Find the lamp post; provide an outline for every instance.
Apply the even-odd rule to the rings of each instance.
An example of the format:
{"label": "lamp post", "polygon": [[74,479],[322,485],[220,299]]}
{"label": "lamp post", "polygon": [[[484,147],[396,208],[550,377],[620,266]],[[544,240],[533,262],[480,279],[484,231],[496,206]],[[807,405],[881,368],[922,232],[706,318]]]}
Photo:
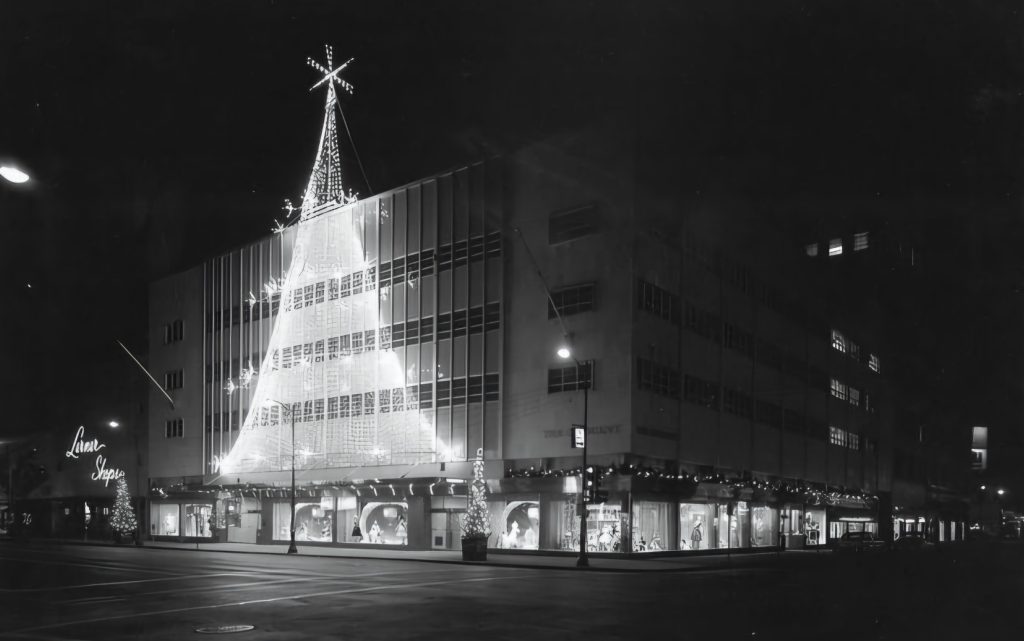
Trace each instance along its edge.
{"label": "lamp post", "polygon": [[295,554],[298,552],[295,540],[295,518],[296,496],[295,467],[295,444],[294,411],[291,407],[279,401],[269,398],[267,402],[278,404],[289,417],[291,436],[291,475],[290,508],[291,512],[290,519],[290,543],[286,554]]}
{"label": "lamp post", "polygon": [[[583,387],[584,397],[583,431],[584,435],[582,448],[582,467],[580,493],[580,537],[579,541],[580,549],[576,565],[580,567],[589,567],[589,563],[587,547],[587,506],[586,502],[587,480],[590,475],[588,471],[587,452],[589,438],[588,423],[588,412],[589,398],[588,393],[591,377],[588,370],[586,382]],[[572,358],[576,366],[576,375],[577,387],[581,382],[581,370],[582,364],[575,357],[568,346],[563,346],[558,349],[557,355],[563,359]]]}

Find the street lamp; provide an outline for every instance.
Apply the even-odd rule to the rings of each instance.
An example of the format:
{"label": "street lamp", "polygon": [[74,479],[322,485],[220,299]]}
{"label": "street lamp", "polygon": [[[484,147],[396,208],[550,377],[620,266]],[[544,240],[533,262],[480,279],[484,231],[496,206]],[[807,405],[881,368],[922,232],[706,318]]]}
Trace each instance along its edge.
{"label": "street lamp", "polygon": [[289,417],[291,429],[291,480],[290,503],[291,512],[290,521],[290,543],[286,554],[295,554],[298,552],[295,541],[295,520],[296,498],[295,467],[295,442],[294,411],[291,407],[279,401],[272,399],[267,399],[267,403],[274,403],[280,406]]}
{"label": "street lamp", "polygon": [[[589,438],[588,427],[588,393],[591,377],[589,371],[586,382],[583,388],[584,394],[584,405],[583,428],[584,435],[582,449],[582,467],[580,493],[580,547],[579,556],[576,563],[577,567],[589,567],[587,548],[587,506],[586,501],[587,479],[592,475],[588,474],[587,459],[587,450]],[[581,377],[580,372],[582,364],[577,360],[568,346],[563,344],[557,351],[558,357],[565,359],[572,358],[576,366],[576,376],[577,386],[581,383]]]}
{"label": "street lamp", "polygon": [[0,167],[0,177],[2,177],[6,180],[12,183],[19,184],[27,182],[30,178],[28,174],[15,167],[4,165]]}

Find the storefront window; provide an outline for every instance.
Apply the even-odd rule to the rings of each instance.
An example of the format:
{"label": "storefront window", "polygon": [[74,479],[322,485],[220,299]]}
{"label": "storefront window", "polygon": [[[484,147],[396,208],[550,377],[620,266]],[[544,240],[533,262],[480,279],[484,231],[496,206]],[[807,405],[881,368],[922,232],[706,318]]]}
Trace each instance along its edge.
{"label": "storefront window", "polygon": [[717,527],[717,505],[711,504],[682,503],[679,507],[680,524],[679,539],[679,550],[693,550],[714,549],[718,548]]}
{"label": "storefront window", "polygon": [[492,517],[497,514],[499,518],[497,523],[498,529],[498,536],[494,539],[499,549],[523,549],[536,550],[539,546],[540,520],[540,511],[539,502],[535,500],[516,500],[491,506]]}
{"label": "storefront window", "polygon": [[208,504],[189,504],[184,506],[183,535],[189,537],[212,537],[211,527],[212,505]]}
{"label": "storefront window", "polygon": [[[332,542],[334,523],[336,518],[334,497],[323,497],[314,501],[307,501],[295,504],[295,540],[310,542]],[[273,533],[273,540],[284,541],[291,539],[291,532],[290,503],[275,503],[273,513],[274,528]]]}
{"label": "storefront window", "polygon": [[[177,504],[153,504],[151,510],[151,523],[155,534],[161,536],[177,536],[179,525],[179,512],[180,506]],[[87,512],[87,523],[91,516],[91,512]]]}
{"label": "storefront window", "polygon": [[765,506],[753,506],[751,510],[752,527],[751,532],[751,543],[753,547],[762,547],[778,545],[779,541],[778,534],[778,511],[773,508]]}
{"label": "storefront window", "polygon": [[360,515],[359,525],[363,535],[362,542],[371,544],[394,545],[406,545],[408,541],[408,529],[407,502],[369,502],[363,505]]}
{"label": "storefront window", "polygon": [[804,525],[806,537],[806,545],[810,546],[826,544],[825,535],[827,524],[825,509],[809,509],[804,512]]}
{"label": "storefront window", "polygon": [[729,516],[729,521],[728,548],[745,548],[750,547],[750,533],[751,525],[749,504],[745,501],[739,501],[730,504],[731,512]]}
{"label": "storefront window", "polygon": [[338,524],[338,542],[357,543],[362,541],[363,537],[361,528],[359,525],[359,519],[357,505],[357,499],[354,494],[346,493],[336,499],[337,507],[336,515]]}
{"label": "storefront window", "polygon": [[587,546],[589,552],[621,552],[624,528],[623,523],[627,515],[623,514],[618,503],[607,503],[598,505],[587,505]]}
{"label": "storefront window", "polygon": [[562,500],[554,500],[546,503],[545,513],[546,521],[552,527],[545,527],[545,537],[540,544],[543,549],[570,551],[579,551],[579,518],[576,514],[575,496],[567,496]]}
{"label": "storefront window", "polygon": [[649,552],[670,549],[675,549],[674,542],[675,538],[670,532],[672,517],[670,513],[671,504],[667,503],[648,501],[634,501],[633,506],[633,552]]}

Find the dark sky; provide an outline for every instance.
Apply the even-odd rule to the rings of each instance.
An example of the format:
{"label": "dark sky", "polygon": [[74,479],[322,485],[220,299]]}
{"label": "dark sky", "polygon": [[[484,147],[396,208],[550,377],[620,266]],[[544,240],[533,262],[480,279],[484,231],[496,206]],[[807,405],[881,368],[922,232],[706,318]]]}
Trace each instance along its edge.
{"label": "dark sky", "polygon": [[1008,399],[1020,397],[1020,346],[1021,110],[1024,103],[1024,26],[1016,2],[436,2],[46,2],[17,0],[6,3],[0,26],[0,159],[17,161],[38,180],[27,190],[0,183],[2,235],[5,352],[3,387],[12,419],[0,431],[22,431],[35,422],[64,421],[83,403],[103,403],[90,389],[91,361],[124,362],[114,338],[144,350],[145,283],[268,233],[285,197],[299,201],[319,133],[323,94],[308,92],[318,75],[304,63],[307,55],[322,60],[324,43],[333,44],[336,61],[357,58],[346,77],[357,89],[343,104],[370,185],[363,179],[344,140],[351,185],[365,196],[608,113],[639,129],[655,158],[672,158],[650,168],[685,193],[728,194],[760,203],[780,216],[827,219],[837,203],[860,203],[866,216],[887,216],[905,227],[935,229],[922,235],[939,267],[920,304],[929,310],[967,306],[934,329],[948,349],[958,322],[974,333],[992,326],[978,356],[953,355],[973,374],[998,370]]}

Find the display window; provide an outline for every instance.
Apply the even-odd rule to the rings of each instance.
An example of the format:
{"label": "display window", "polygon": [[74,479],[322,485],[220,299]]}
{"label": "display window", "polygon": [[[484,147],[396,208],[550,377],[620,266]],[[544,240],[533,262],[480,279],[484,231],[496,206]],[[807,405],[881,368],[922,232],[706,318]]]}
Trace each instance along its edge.
{"label": "display window", "polygon": [[756,547],[764,547],[779,545],[779,530],[778,526],[779,518],[777,509],[766,506],[752,506],[751,511],[751,546]]}
{"label": "display window", "polygon": [[597,505],[587,505],[587,546],[589,552],[622,552],[622,542],[629,540],[624,535],[628,521],[628,513],[624,513],[618,503],[606,503]]}
{"label": "display window", "polygon": [[[179,522],[180,506],[177,504],[153,504],[151,508],[151,524],[155,534],[159,536],[179,536]],[[87,511],[87,524],[90,517],[91,519],[91,513]]]}
{"label": "display window", "polygon": [[748,502],[744,501],[737,501],[728,505],[728,548],[745,548],[750,547],[751,519],[751,512]]}
{"label": "display window", "polygon": [[539,546],[540,522],[540,509],[539,502],[535,500],[513,500],[504,504],[500,503],[491,507],[492,518],[496,514],[500,517],[498,523],[498,535],[495,539],[498,549],[520,549],[537,550]]}
{"label": "display window", "polygon": [[693,550],[714,549],[718,548],[718,541],[717,530],[718,520],[717,516],[718,506],[714,504],[682,503],[679,507],[679,518],[680,522],[679,539],[679,550]]}
{"label": "display window", "polygon": [[360,511],[359,524],[363,536],[362,543],[384,545],[408,545],[408,508],[406,502],[373,502],[365,503]]}
{"label": "display window", "polygon": [[213,512],[213,506],[210,504],[186,504],[184,507],[183,530],[183,536],[192,537],[212,537],[211,520]]}
{"label": "display window", "polygon": [[[335,497],[323,497],[314,501],[306,501],[295,504],[295,540],[309,542],[333,542],[333,528],[335,517]],[[290,540],[291,534],[290,503],[279,503],[274,505],[274,540]]]}
{"label": "display window", "polygon": [[357,497],[353,494],[347,492],[336,498],[336,515],[338,526],[338,542],[359,543],[364,539],[360,525]]}
{"label": "display window", "polygon": [[671,503],[648,501],[634,501],[632,506],[633,514],[633,534],[632,551],[637,552],[653,552],[657,551],[675,549],[675,535],[669,531],[672,523]]}
{"label": "display window", "polygon": [[806,536],[806,545],[810,546],[823,545],[826,543],[825,533],[827,532],[827,524],[826,513],[824,509],[808,509],[804,511],[804,517],[803,524]]}
{"label": "display window", "polygon": [[[628,541],[628,512],[623,511],[619,503],[607,503],[596,505],[587,505],[587,544],[589,552],[622,552],[623,541]],[[549,519],[550,526],[545,526],[545,536],[541,544],[542,548],[569,551],[579,551],[580,519],[577,513],[576,497],[567,495],[565,499],[547,502],[544,513]]]}

